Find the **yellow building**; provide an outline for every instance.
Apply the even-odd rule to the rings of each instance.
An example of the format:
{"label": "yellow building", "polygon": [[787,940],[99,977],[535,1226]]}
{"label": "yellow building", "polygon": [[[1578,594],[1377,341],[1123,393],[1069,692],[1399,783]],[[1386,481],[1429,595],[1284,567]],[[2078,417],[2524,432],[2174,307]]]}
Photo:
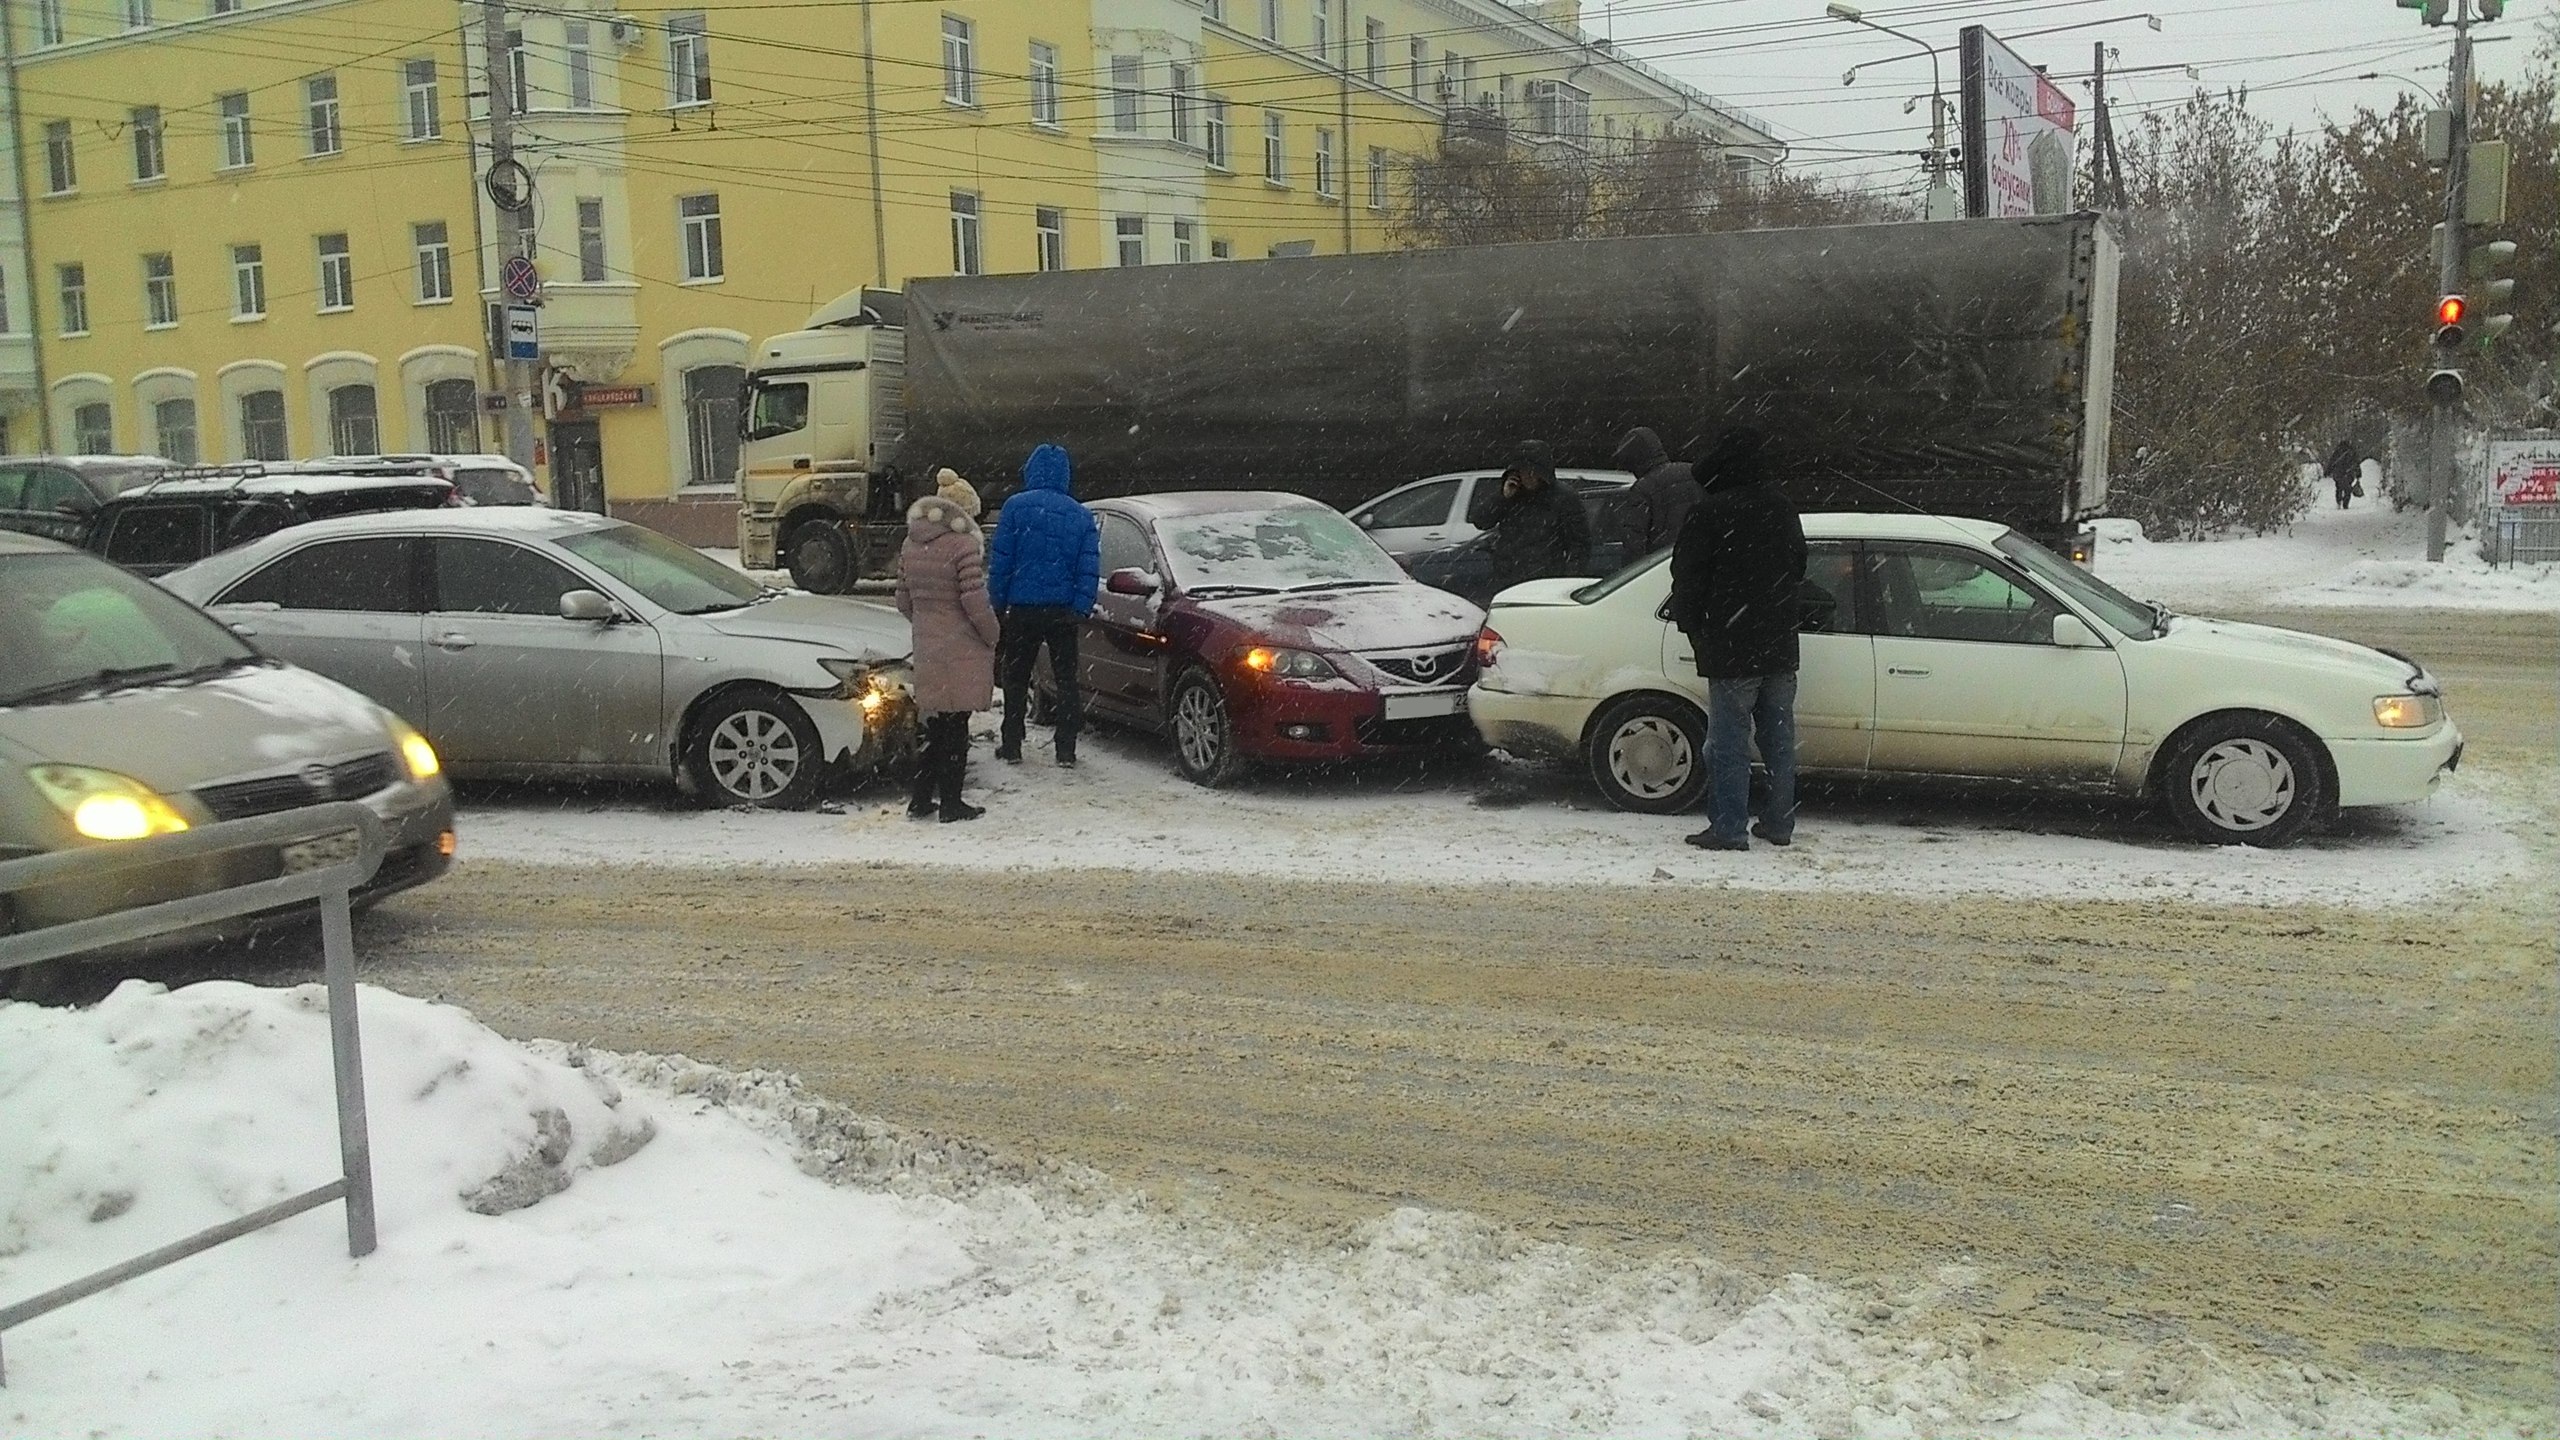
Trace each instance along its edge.
{"label": "yellow building", "polygon": [[[1678,125],[1709,134],[1739,163],[1770,163],[1778,148],[1764,128],[1584,35],[1572,0],[861,0],[820,8],[720,1],[626,12],[565,0],[502,11],[516,156],[534,175],[528,245],[542,275],[543,463],[556,493],[706,540],[730,533],[740,375],[754,339],[793,328],[842,291],[927,275],[1340,253],[1389,245],[1399,158],[1490,131],[1524,144],[1600,145]],[[6,0],[15,199],[0,210],[0,414],[11,449],[154,451],[210,461],[368,451],[496,449],[482,403],[500,381],[489,336],[503,226],[479,182],[489,162],[480,4],[422,0]]]}

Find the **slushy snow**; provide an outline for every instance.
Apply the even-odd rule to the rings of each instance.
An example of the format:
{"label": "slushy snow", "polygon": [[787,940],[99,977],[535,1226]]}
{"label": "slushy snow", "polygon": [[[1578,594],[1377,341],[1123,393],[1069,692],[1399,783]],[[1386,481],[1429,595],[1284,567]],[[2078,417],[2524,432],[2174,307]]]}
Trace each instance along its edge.
{"label": "slushy snow", "polygon": [[[2385,1394],[2346,1376],[2222,1359],[2190,1343],[2100,1342],[2038,1374],[2012,1375],[1986,1354],[1968,1308],[1994,1279],[1962,1268],[1833,1288],[1798,1276],[1760,1284],[1696,1255],[1632,1261],[1520,1236],[1466,1216],[1401,1209],[1333,1240],[1246,1230],[1067,1166],[1007,1158],[814,1101],[785,1077],[506,1041],[458,1010],[368,988],[361,996],[382,1226],[379,1252],[350,1261],[338,1208],[326,1207],[10,1331],[0,1433],[20,1435],[1273,1435],[1915,1435],[2487,1434],[2521,1423],[2441,1393]],[[207,982],[175,993],[133,981],[88,1011],[0,1003],[0,1299],[16,1299],[334,1175],[327,1026],[321,991]],[[550,1114],[569,1118],[568,1186],[526,1209],[474,1214],[462,1196],[542,1142]]]}

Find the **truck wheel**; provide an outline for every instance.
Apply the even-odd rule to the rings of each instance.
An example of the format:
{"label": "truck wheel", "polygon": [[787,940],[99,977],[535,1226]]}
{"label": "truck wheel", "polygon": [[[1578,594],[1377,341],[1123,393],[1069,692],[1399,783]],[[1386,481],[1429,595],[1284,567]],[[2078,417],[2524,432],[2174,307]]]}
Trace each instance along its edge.
{"label": "truck wheel", "polygon": [[2167,753],[2160,775],[2161,796],[2174,819],[2191,835],[2209,844],[2283,847],[2302,837],[2334,801],[2314,742],[2289,723],[2266,714],[2236,713],[2209,718],[2178,738]]}
{"label": "truck wheel", "polygon": [[1588,768],[1603,797],[1617,810],[1666,816],[1685,812],[1698,806],[1709,784],[1705,724],[1695,708],[1665,695],[1641,694],[1623,698],[1606,707],[1588,731],[1585,745]]}
{"label": "truck wheel", "polygon": [[816,727],[794,701],[775,691],[739,688],[712,700],[695,719],[685,747],[685,761],[698,798],[706,805],[796,809],[812,804],[828,769]]}
{"label": "truck wheel", "polygon": [[817,594],[842,594],[850,588],[855,578],[855,556],[852,543],[839,524],[831,521],[810,521],[798,526],[787,538],[784,550],[785,563],[796,587]]}
{"label": "truck wheel", "polygon": [[1167,731],[1173,742],[1177,768],[1184,777],[1207,788],[1220,788],[1245,775],[1249,763],[1238,753],[1226,704],[1216,681],[1204,670],[1192,669],[1178,679],[1169,698]]}

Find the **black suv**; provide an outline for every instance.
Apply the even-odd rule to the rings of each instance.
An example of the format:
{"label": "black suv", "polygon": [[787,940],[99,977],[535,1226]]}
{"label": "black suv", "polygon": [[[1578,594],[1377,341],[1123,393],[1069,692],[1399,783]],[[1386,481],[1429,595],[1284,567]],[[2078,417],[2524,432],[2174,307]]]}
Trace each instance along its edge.
{"label": "black suv", "polygon": [[31,456],[0,457],[0,528],[76,544],[81,541],[98,508],[117,494],[167,475],[177,468],[172,461],[152,456]]}
{"label": "black suv", "polygon": [[183,471],[126,491],[98,506],[79,540],[88,548],[140,575],[158,577],[221,551],[302,523],[364,513],[434,508],[459,504],[454,484],[442,478],[420,475],[335,475],[243,470],[229,472]]}

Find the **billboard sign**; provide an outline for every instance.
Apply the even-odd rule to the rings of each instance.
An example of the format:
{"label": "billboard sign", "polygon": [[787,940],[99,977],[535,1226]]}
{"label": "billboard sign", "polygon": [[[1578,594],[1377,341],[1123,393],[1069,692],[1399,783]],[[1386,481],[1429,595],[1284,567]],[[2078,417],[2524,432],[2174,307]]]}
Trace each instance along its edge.
{"label": "billboard sign", "polygon": [[2560,504],[2560,440],[2547,439],[2535,440],[2496,439],[2488,443],[2492,493],[2495,505],[2511,506]]}
{"label": "billboard sign", "polygon": [[2073,210],[2076,159],[2075,106],[2058,87],[1977,24],[1960,31],[1961,83],[1961,140],[1968,217],[2011,218]]}

